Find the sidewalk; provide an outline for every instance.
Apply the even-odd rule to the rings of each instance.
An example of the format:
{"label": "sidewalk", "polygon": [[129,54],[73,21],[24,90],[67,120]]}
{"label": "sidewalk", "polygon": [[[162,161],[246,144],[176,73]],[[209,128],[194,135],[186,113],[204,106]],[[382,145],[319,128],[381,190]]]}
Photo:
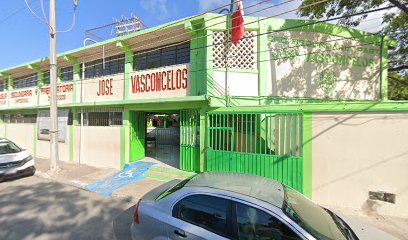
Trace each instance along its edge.
{"label": "sidewalk", "polygon": [[[51,179],[58,182],[71,185],[83,189],[89,184],[92,184],[103,180],[120,171],[112,168],[99,168],[81,164],[64,162],[60,161],[59,166],[60,170],[56,173],[49,172],[50,166],[50,159],[45,159],[35,158],[35,165],[37,170],[35,175],[45,178]],[[159,173],[165,170],[158,168],[157,171],[149,171],[144,178],[114,191],[111,197],[120,197],[128,199],[128,201],[135,202],[146,193],[152,189],[163,184],[164,183],[178,177],[164,173],[163,174]]]}
{"label": "sidewalk", "polygon": [[[61,170],[54,174],[49,171],[50,165],[50,161],[46,159],[39,159],[35,158],[35,165],[37,169],[36,175],[62,183],[71,185],[83,189],[89,184],[95,183],[105,179],[120,171],[119,170],[110,168],[99,168],[80,164],[64,162],[59,162],[59,166]],[[152,189],[166,182],[176,178],[182,179],[188,176],[188,173],[170,168],[165,168],[158,163],[144,174],[145,178],[118,189],[113,192],[112,197],[118,197],[126,199],[126,201],[136,203],[140,197]],[[376,227],[401,239],[408,239],[408,219],[403,219],[394,217],[377,215],[373,214],[369,215],[365,214],[361,211],[353,210],[345,208],[333,207],[329,207],[331,210],[344,215]],[[148,158],[143,161],[150,161]]]}

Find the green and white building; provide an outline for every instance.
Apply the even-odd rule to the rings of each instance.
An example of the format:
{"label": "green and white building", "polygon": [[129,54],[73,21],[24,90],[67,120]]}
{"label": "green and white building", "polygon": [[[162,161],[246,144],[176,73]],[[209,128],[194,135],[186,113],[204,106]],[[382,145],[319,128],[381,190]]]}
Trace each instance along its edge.
{"label": "green and white building", "polygon": [[[396,45],[394,40],[369,33],[325,23],[315,23],[311,21],[246,17],[246,33],[237,46],[225,44],[227,23],[225,15],[206,14],[173,22],[63,53],[58,55],[59,75],[58,79],[59,133],[60,161],[121,169],[126,163],[140,160],[161,149],[157,135],[150,136],[153,116],[163,116],[161,120],[171,119],[171,127],[153,130],[162,134],[168,131],[177,150],[169,153],[177,162],[174,166],[185,171],[225,171],[249,173],[276,179],[293,187],[322,204],[366,209],[392,215],[408,217],[408,173],[408,103],[387,100],[387,49]],[[1,119],[0,134],[24,146],[36,157],[49,158],[49,60],[40,59],[0,71],[0,109]],[[368,191],[383,191],[395,194],[396,200],[394,204],[369,199]]]}

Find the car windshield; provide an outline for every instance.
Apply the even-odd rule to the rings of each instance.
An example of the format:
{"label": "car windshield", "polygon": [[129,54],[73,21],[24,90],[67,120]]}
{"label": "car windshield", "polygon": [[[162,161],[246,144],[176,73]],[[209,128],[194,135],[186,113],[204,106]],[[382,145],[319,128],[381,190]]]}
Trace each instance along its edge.
{"label": "car windshield", "polygon": [[7,154],[20,152],[21,150],[17,145],[12,142],[0,142],[0,155],[3,154]]}
{"label": "car windshield", "polygon": [[285,214],[305,230],[316,238],[321,239],[346,240],[350,238],[343,229],[344,225],[339,224],[339,222],[326,210],[305,197],[293,189],[285,186],[285,198],[283,206],[283,210]]}

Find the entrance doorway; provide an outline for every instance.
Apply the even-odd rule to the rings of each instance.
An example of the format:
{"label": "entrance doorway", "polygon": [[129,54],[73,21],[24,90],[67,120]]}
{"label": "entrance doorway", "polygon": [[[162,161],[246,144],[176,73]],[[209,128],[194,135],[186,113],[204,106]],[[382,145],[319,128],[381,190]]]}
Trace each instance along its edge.
{"label": "entrance doorway", "polygon": [[132,162],[143,159],[147,161],[155,162],[162,166],[179,169],[187,171],[196,172],[200,170],[200,116],[198,110],[180,110],[182,111],[141,112],[131,111],[129,116],[130,124],[130,162]]}
{"label": "entrance doorway", "polygon": [[169,167],[180,169],[180,116],[179,111],[175,111],[171,112],[150,112],[146,113],[146,159],[154,161],[157,161],[161,164],[167,165]]}

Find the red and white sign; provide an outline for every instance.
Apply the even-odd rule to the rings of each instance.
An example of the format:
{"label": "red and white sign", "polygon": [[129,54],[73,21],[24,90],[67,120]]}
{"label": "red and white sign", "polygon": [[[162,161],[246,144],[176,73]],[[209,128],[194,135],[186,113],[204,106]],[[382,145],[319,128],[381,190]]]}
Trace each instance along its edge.
{"label": "red and white sign", "polygon": [[82,80],[82,102],[92,102],[115,101],[119,101],[123,100],[124,79],[124,75],[122,72],[121,74],[111,75],[97,78]]}
{"label": "red and white sign", "polygon": [[0,94],[0,108],[8,107],[7,106],[7,93],[3,93],[5,92],[1,93]]}
{"label": "red and white sign", "polygon": [[33,106],[37,105],[37,89],[38,88],[34,87],[32,88],[28,88],[16,90],[11,91],[9,97],[9,106],[12,107],[18,107]]}
{"label": "red and white sign", "polygon": [[[59,84],[57,87],[57,96],[58,104],[68,104],[73,103],[73,94],[74,88],[73,83],[68,83],[64,84]],[[50,86],[46,86],[41,88],[40,93],[40,100],[39,104],[42,105],[49,105],[50,103]]]}
{"label": "red and white sign", "polygon": [[129,96],[130,99],[142,99],[163,98],[180,97],[184,97],[188,95],[189,86],[190,82],[189,75],[189,64],[181,64],[172,66],[147,70],[143,71],[138,71],[130,73]]}

